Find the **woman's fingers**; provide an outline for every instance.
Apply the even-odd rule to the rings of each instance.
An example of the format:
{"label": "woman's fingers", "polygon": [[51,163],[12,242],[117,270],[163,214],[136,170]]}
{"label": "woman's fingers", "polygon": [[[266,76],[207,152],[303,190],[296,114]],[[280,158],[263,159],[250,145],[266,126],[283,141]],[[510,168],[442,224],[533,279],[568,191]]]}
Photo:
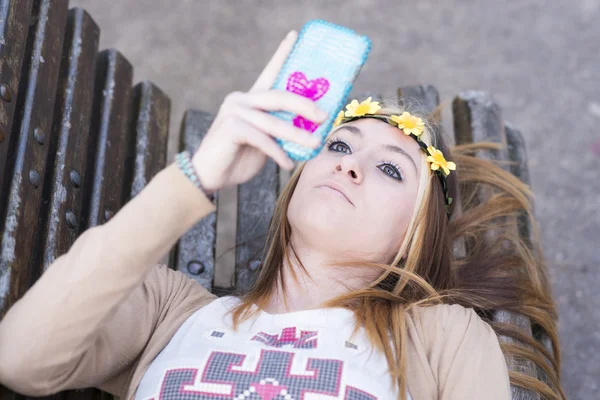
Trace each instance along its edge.
{"label": "woman's fingers", "polygon": [[312,148],[318,147],[321,143],[317,137],[313,136],[305,130],[298,128],[287,122],[262,111],[239,107],[238,116],[257,129],[277,138],[294,142],[300,145]]}
{"label": "woman's fingers", "polygon": [[246,129],[241,135],[241,139],[247,144],[258,149],[263,153],[274,160],[279,166],[287,170],[294,168],[294,163],[277,143],[269,136],[256,129]]}
{"label": "woman's fingers", "polygon": [[278,48],[250,90],[250,91],[261,90],[265,90],[271,88],[288,55],[291,51],[295,43],[297,36],[297,31],[292,30],[280,44]]}
{"label": "woman's fingers", "polygon": [[297,114],[316,123],[322,123],[327,117],[327,113],[320,109],[315,102],[307,98],[294,93],[281,90],[271,90],[267,91],[261,91],[251,92],[243,96],[239,96],[239,103],[244,106],[265,111],[286,111],[293,114]]}

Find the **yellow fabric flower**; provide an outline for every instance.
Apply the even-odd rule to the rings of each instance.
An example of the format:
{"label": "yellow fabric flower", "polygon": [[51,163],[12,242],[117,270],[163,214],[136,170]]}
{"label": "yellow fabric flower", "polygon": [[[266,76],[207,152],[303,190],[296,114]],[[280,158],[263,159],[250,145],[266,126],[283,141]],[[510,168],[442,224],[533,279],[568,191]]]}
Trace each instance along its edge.
{"label": "yellow fabric flower", "polygon": [[442,167],[445,176],[449,176],[450,170],[456,170],[456,164],[450,161],[447,161],[441,151],[436,149],[432,146],[428,146],[427,150],[430,155],[426,160],[431,163],[431,170],[435,171]]}
{"label": "yellow fabric flower", "polygon": [[344,116],[344,112],[342,109],[338,114],[335,120],[334,121],[333,126],[336,127],[341,124],[341,122]]}
{"label": "yellow fabric flower", "polygon": [[418,137],[423,133],[424,129],[424,123],[422,119],[418,117],[412,116],[409,112],[404,112],[399,116],[394,115],[390,117],[391,120],[398,124],[398,128],[402,130],[407,135],[413,134]]}
{"label": "yellow fabric flower", "polygon": [[368,114],[374,114],[381,109],[379,102],[375,102],[371,101],[373,97],[369,97],[368,99],[359,104],[357,100],[352,100],[352,102],[346,106],[346,110],[345,115],[347,117],[355,117],[362,116]]}

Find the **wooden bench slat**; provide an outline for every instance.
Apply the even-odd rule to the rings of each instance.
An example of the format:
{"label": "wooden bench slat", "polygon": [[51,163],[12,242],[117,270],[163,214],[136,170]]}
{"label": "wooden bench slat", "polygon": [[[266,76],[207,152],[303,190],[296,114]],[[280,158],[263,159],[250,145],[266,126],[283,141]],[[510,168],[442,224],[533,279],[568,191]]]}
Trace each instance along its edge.
{"label": "wooden bench slat", "polygon": [[238,186],[238,214],[236,240],[236,289],[243,293],[249,290],[255,281],[262,262],[261,258],[265,246],[269,223],[275,210],[275,205],[279,191],[279,167],[273,160],[269,158],[260,173],[246,183]]}
{"label": "wooden bench slat", "polygon": [[48,154],[57,84],[68,6],[68,0],[45,0],[34,5],[33,18],[37,23],[31,26],[28,43],[31,53],[30,59],[25,61],[23,69],[27,71],[22,76],[16,108],[23,110],[22,119],[13,125],[13,130],[18,130],[15,159],[8,197],[0,257],[0,270],[3,276],[0,280],[0,313],[23,295],[30,285],[32,261],[36,259],[35,251],[40,252],[41,226],[40,209]]}
{"label": "wooden bench slat", "polygon": [[[514,163],[509,166],[511,173],[521,180],[525,184],[530,185],[530,180],[527,162],[527,153],[525,141],[520,131],[508,124],[505,124],[505,128],[509,158]],[[520,236],[531,245],[531,232],[528,219],[526,214],[524,214],[519,217],[519,228]]]}
{"label": "wooden bench slat", "polygon": [[[483,142],[493,142],[507,145],[505,127],[499,107],[487,93],[474,91],[460,93],[453,101],[453,109],[456,144],[463,144]],[[531,321],[526,316],[516,313],[503,310],[496,310],[493,314],[493,320],[497,322],[506,323],[516,327],[526,335],[532,336]],[[520,372],[533,377],[538,377],[536,366],[533,362],[507,357],[508,370]],[[506,161],[510,158],[507,147],[497,151],[477,151],[476,156],[482,159]],[[537,400],[540,396],[532,392],[512,385],[513,399],[517,400]],[[475,194],[476,201],[484,203],[492,191],[484,189]],[[515,339],[505,336],[499,336],[500,342],[515,343]],[[510,172],[510,166],[506,164],[501,166]]]}
{"label": "wooden bench slat", "polygon": [[439,105],[439,92],[433,85],[412,85],[398,88],[397,93],[399,98],[405,99],[411,111],[425,115],[431,114]]}
{"label": "wooden bench slat", "polygon": [[[217,213],[213,213],[205,217],[181,237],[172,255],[172,264],[176,270],[180,271],[198,282],[208,290],[212,290],[215,266],[216,227],[217,219]],[[214,118],[213,114],[195,110],[187,110],[182,121],[179,151],[188,150],[192,154],[196,151],[211,125]],[[218,191],[215,195],[215,201],[218,201]]]}
{"label": "wooden bench slat", "polygon": [[510,160],[516,162],[510,166],[511,173],[521,180],[524,184],[531,185],[530,176],[527,161],[527,152],[526,143],[520,130],[517,129],[510,124],[506,122],[504,123],[508,150]]}
{"label": "wooden bench slat", "polygon": [[[511,172],[525,184],[531,185],[528,165],[527,150],[525,141],[521,132],[510,124],[505,122],[505,128],[509,155],[509,159],[514,162],[510,167]],[[518,217],[519,231],[521,238],[527,242],[530,247],[532,244],[532,232],[529,220],[527,215],[524,213]],[[544,332],[542,328],[534,325],[532,331],[534,337],[538,337],[538,341],[548,350],[549,354],[554,355],[554,351],[550,337]],[[542,368],[538,367],[537,372],[542,381],[552,387],[550,381],[545,372]]]}
{"label": "wooden bench slat", "polygon": [[[453,112],[456,144],[463,144],[487,141],[506,145],[506,136],[500,108],[488,94],[484,92],[474,91],[468,91],[459,94],[453,101]],[[508,157],[507,152],[502,151],[496,152],[487,152],[477,155],[481,157],[494,160],[507,160]]]}
{"label": "wooden bench slat", "polygon": [[131,92],[133,69],[130,63],[116,50],[111,49],[99,52],[96,67],[96,77],[89,145],[89,152],[87,156],[87,169],[89,178],[84,183],[84,205],[80,231],[102,224],[110,219],[122,206],[126,197],[124,193],[125,186],[124,179],[125,160],[132,136],[130,129]]}
{"label": "wooden bench slat", "polygon": [[47,208],[48,217],[44,233],[44,251],[42,263],[44,271],[58,256],[67,252],[77,237],[82,205],[82,183],[87,179],[86,162],[91,116],[96,57],[99,40],[99,28],[89,15],[82,9],[76,8],[69,11],[56,108],[54,119],[52,138],[58,143],[51,148],[57,148],[49,157],[49,184],[45,187],[49,192],[44,197],[50,199]]}
{"label": "wooden bench slat", "polygon": [[[476,91],[468,91],[459,94],[453,101],[452,106],[455,141],[457,145],[484,142],[491,142],[506,145],[506,136],[500,108],[489,95],[488,93]],[[482,188],[476,193],[469,187],[464,187],[459,200],[461,206],[468,198],[480,203],[485,201],[491,194],[491,188]],[[494,161],[508,161],[508,154],[507,150],[498,151],[479,150],[473,154],[479,158]],[[510,171],[508,165],[501,165],[505,170]],[[465,247],[468,248],[469,244],[465,242]]]}
{"label": "wooden bench slat", "polygon": [[10,184],[14,159],[14,147],[16,143],[16,137],[13,133],[13,122],[22,70],[22,63],[25,56],[25,50],[32,8],[32,0],[19,1],[0,2],[0,234],[3,229],[4,221],[3,217],[8,196],[1,194],[8,193]]}
{"label": "wooden bench slat", "polygon": [[128,155],[128,159],[125,170],[126,174],[126,192],[128,199],[137,195],[156,174],[166,166],[166,162],[170,108],[170,99],[156,86],[150,82],[144,81],[136,85],[133,90],[132,129],[134,133],[134,140]]}

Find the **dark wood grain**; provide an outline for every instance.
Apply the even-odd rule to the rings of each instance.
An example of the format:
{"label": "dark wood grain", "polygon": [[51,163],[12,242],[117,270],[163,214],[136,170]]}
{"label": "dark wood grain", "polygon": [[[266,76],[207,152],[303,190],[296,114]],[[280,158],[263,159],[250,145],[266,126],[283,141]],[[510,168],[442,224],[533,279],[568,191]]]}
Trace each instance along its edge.
{"label": "dark wood grain", "polygon": [[398,88],[398,96],[407,109],[411,112],[425,115],[429,115],[435,111],[439,104],[439,92],[433,85],[413,85],[411,86],[405,86]]}
{"label": "dark wood grain", "polygon": [[43,213],[48,215],[44,233],[44,247],[41,263],[44,270],[60,255],[68,251],[78,234],[79,222],[81,218],[83,183],[87,179],[86,160],[90,126],[96,58],[100,33],[97,25],[84,10],[77,8],[69,11],[55,111],[52,137],[56,142],[52,147],[57,149],[49,156],[48,180],[49,184],[45,186],[45,198],[49,199]]}
{"label": "dark wood grain", "polygon": [[26,292],[31,282],[31,264],[35,257],[35,252],[40,246],[42,220],[40,211],[46,166],[51,141],[53,112],[67,15],[67,0],[45,1],[34,2],[32,22],[27,46],[31,54],[24,62],[19,92],[24,94],[17,103],[17,108],[22,110],[22,116],[13,125],[13,134],[17,136],[12,177],[7,194],[6,218],[2,238],[0,258],[0,274],[4,275],[0,281],[0,310],[4,311]]}
{"label": "dark wood grain", "polygon": [[[507,143],[507,147],[509,158],[512,163],[509,167],[512,174],[518,178],[524,183],[530,186],[530,182],[529,171],[527,161],[527,153],[526,144],[520,131],[508,124],[505,124],[505,128]],[[531,245],[531,229],[527,215],[524,213],[519,216],[519,229],[520,235],[527,243]]]}
{"label": "dark wood grain", "polygon": [[89,179],[84,182],[84,202],[82,220],[80,226],[80,231],[102,224],[110,219],[122,206],[126,197],[125,192],[125,161],[130,143],[133,138],[133,133],[130,128],[131,92],[133,69],[131,65],[118,51],[112,49],[103,51],[98,56],[96,67],[96,76],[92,116],[86,168]]}
{"label": "dark wood grain", "polygon": [[145,81],[138,84],[133,88],[132,117],[132,128],[134,138],[129,149],[125,171],[125,190],[126,200],[137,195],[156,174],[166,166],[166,159],[168,139],[168,133],[170,110],[170,100],[160,89],[150,82]]}
{"label": "dark wood grain", "polygon": [[[513,162],[510,166],[511,172],[524,183],[530,186],[531,184],[528,165],[527,146],[521,131],[509,124],[505,122],[505,129],[508,147],[509,159]],[[528,244],[531,249],[534,241],[533,234],[529,218],[525,212],[518,216],[519,235]],[[554,356],[554,351],[551,340],[547,333],[539,326],[535,324],[531,326],[533,335],[546,349],[550,355]],[[553,387],[546,373],[541,367],[537,368],[539,378],[551,387]],[[549,365],[551,360],[548,360]]]}
{"label": "dark wood grain", "polygon": [[7,196],[1,194],[9,192],[9,188],[15,156],[15,149],[18,130],[13,130],[16,106],[18,97],[23,97],[26,93],[18,93],[22,74],[22,64],[24,60],[32,8],[33,0],[24,0],[22,1],[0,1],[0,8],[0,241],[4,223],[4,219]]}
{"label": "dark wood grain", "polygon": [[[505,127],[502,117],[500,108],[488,94],[483,92],[470,91],[462,93],[454,99],[453,109],[456,144],[463,144],[483,142],[492,142],[504,145],[501,150],[489,150],[476,152],[477,157],[493,161],[508,161],[509,157]],[[495,310],[492,319],[496,322],[509,324],[517,328],[525,335],[532,336],[532,327],[529,318],[520,314],[503,310]],[[507,356],[508,370],[519,372],[537,378],[538,374],[537,369],[532,362]],[[513,400],[536,400],[540,397],[533,392],[514,386],[512,388]],[[475,202],[485,202],[492,193],[490,189],[485,188],[474,193]],[[516,339],[506,336],[499,336],[500,342],[515,343]],[[504,163],[502,167],[510,171],[509,163]],[[511,154],[515,154],[514,150]]]}
{"label": "dark wood grain", "polygon": [[[103,223],[133,195],[137,194],[158,171],[165,167],[170,107],[170,100],[160,89],[148,82],[142,82],[133,89],[134,100],[132,104],[132,65],[114,49],[98,53],[99,27],[84,10],[76,8],[68,11],[68,0],[1,0],[0,5],[0,232],[0,318],[58,256],[66,252],[80,233],[87,228]],[[105,400],[113,397],[96,389],[67,391],[44,397],[48,400]],[[31,398],[13,392],[0,385],[0,400],[26,400]]]}
{"label": "dark wood grain", "polygon": [[280,190],[279,167],[270,157],[261,171],[253,178],[247,182],[238,186],[238,206],[237,217],[235,284],[236,290],[242,293],[248,291],[255,281],[260,268],[269,224],[275,209],[276,201]]}
{"label": "dark wood grain", "polygon": [[[215,267],[215,257],[217,212],[206,216],[181,237],[172,255],[172,264],[175,269],[182,272],[198,282],[208,290],[212,291]],[[193,154],[206,134],[214,118],[212,114],[196,110],[189,110],[185,113],[181,127],[179,151],[186,150]],[[218,191],[215,195],[215,201],[218,201]]]}

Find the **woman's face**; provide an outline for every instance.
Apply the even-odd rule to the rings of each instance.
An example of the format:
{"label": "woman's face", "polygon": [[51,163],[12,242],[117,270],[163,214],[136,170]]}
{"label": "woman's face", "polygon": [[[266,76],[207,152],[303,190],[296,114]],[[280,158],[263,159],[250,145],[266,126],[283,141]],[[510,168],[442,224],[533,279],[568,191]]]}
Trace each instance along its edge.
{"label": "woman's face", "polygon": [[[339,255],[345,259],[365,259],[375,262],[389,263],[395,257],[407,229],[415,204],[423,154],[415,140],[405,135],[397,128],[373,119],[361,119],[338,127],[330,136],[328,143],[317,156],[306,163],[288,208],[288,219],[292,228],[292,239],[300,240],[307,247],[331,256]],[[328,186],[338,189],[341,193]]]}

